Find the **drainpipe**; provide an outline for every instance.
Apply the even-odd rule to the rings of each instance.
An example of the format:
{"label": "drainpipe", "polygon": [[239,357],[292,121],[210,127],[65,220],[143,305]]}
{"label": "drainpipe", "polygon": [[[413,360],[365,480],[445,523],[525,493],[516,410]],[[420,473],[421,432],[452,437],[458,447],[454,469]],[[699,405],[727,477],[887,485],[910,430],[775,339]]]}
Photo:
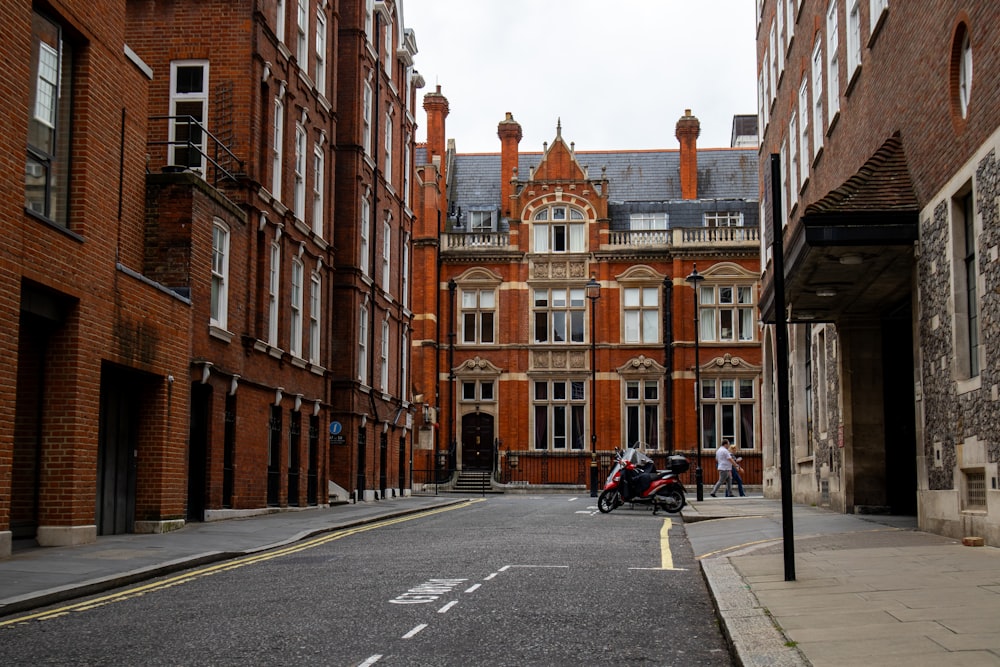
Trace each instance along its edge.
{"label": "drainpipe", "polygon": [[675,437],[674,428],[674,402],[673,398],[674,390],[673,383],[674,379],[673,374],[674,365],[673,360],[672,301],[672,281],[670,276],[665,276],[663,283],[663,334],[665,379],[664,387],[665,401],[664,432],[665,444],[668,454],[673,454]]}

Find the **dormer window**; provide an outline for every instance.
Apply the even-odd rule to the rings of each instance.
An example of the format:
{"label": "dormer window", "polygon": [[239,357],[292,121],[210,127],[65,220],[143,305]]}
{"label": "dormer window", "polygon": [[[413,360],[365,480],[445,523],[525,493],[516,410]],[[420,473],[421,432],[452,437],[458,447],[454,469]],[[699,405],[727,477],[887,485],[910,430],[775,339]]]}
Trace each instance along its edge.
{"label": "dormer window", "polygon": [[659,230],[666,230],[668,227],[668,215],[664,212],[656,213],[634,213],[630,214],[630,229],[633,231]]}
{"label": "dormer window", "polygon": [[475,233],[483,233],[496,231],[497,225],[497,212],[494,208],[490,210],[469,210],[469,231]]}

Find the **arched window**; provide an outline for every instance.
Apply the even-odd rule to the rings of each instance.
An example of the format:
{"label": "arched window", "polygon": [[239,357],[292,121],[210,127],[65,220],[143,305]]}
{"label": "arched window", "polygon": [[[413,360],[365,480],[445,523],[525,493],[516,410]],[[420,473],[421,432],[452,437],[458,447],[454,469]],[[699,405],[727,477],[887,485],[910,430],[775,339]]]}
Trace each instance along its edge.
{"label": "arched window", "polygon": [[538,210],[533,214],[534,253],[587,252],[586,218],[581,210],[563,205],[553,205]]}

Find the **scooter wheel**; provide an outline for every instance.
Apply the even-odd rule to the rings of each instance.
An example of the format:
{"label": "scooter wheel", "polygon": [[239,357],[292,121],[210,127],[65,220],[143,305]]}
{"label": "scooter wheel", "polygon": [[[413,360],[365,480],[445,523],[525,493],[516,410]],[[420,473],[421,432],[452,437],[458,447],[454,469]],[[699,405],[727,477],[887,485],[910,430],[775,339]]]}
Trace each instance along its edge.
{"label": "scooter wheel", "polygon": [[683,491],[677,488],[673,488],[657,493],[657,499],[664,510],[669,513],[677,513],[681,511],[686,504],[686,500]]}
{"label": "scooter wheel", "polygon": [[606,490],[601,493],[598,500],[598,508],[601,513],[609,513],[618,506],[622,504],[619,492],[615,489]]}

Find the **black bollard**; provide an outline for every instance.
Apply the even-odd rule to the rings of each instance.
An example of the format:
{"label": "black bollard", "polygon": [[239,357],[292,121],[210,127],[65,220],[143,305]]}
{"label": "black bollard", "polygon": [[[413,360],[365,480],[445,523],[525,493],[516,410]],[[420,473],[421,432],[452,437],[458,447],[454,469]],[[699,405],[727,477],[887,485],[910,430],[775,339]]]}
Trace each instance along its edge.
{"label": "black bollard", "polygon": [[697,501],[704,501],[703,477],[703,473],[700,461],[696,468],[695,472],[696,494]]}

